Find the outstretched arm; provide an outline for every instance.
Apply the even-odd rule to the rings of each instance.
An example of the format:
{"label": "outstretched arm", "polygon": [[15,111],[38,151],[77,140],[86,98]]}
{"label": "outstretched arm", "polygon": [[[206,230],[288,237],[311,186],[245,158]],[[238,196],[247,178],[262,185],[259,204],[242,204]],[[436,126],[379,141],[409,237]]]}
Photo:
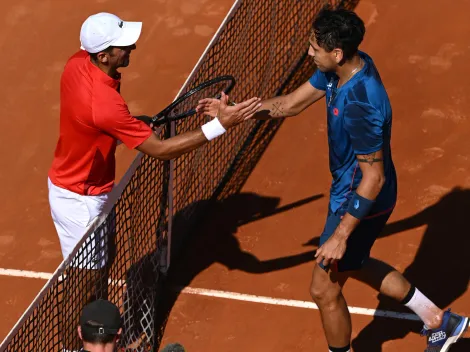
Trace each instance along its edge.
{"label": "outstretched arm", "polygon": [[[136,147],[136,149],[154,158],[162,160],[169,160],[180,156],[185,153],[189,152],[201,146],[217,136],[222,134],[228,129],[237,125],[252,116],[256,111],[259,106],[259,98],[252,98],[229,109],[217,114],[215,119],[200,128],[190,131],[181,134],[161,141],[156,134],[152,133],[143,143]],[[228,97],[224,95],[221,100],[227,102]]]}
{"label": "outstretched arm", "polygon": [[[293,92],[284,96],[280,96],[261,101],[261,105],[255,114],[247,118],[248,119],[266,120],[276,118],[288,117],[297,115],[312,104],[320,99],[325,95],[325,91],[313,87],[310,82],[306,82]],[[220,113],[222,113],[228,109],[230,110],[233,106],[228,105],[221,99],[205,98],[207,99],[202,99],[197,107],[197,111],[215,117]]]}
{"label": "outstretched arm", "polygon": [[258,110],[259,111],[250,118],[254,119],[259,119],[264,120],[276,118],[288,117],[295,116],[320,99],[325,95],[325,91],[314,88],[308,81],[291,93],[283,96],[276,97],[262,101],[261,106]]}

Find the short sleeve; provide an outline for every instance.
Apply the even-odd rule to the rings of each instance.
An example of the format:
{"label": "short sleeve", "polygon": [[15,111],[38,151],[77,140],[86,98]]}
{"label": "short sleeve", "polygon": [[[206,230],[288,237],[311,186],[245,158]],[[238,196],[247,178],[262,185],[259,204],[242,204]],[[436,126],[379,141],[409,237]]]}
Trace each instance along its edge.
{"label": "short sleeve", "polygon": [[326,75],[322,72],[318,68],[309,80],[310,84],[315,88],[319,90],[326,91],[328,82]]}
{"label": "short sleeve", "polygon": [[107,101],[95,102],[94,107],[94,121],[96,126],[116,139],[122,141],[128,148],[133,149],[141,144],[153,133],[151,128],[141,121],[133,117],[130,113],[126,104],[121,96],[111,99]]}
{"label": "short sleeve", "polygon": [[366,155],[380,150],[383,146],[383,125],[384,121],[382,116],[379,111],[369,104],[354,102],[345,106],[344,115],[345,128],[349,134],[354,152],[360,155]]}

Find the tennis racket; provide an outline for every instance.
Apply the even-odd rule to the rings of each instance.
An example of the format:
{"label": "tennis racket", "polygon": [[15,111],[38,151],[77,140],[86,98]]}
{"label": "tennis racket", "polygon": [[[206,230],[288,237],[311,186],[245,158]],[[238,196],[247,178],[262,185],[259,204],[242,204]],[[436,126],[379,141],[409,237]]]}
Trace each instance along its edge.
{"label": "tennis racket", "polygon": [[151,123],[155,126],[159,126],[169,122],[181,120],[196,114],[196,107],[198,104],[199,100],[206,98],[213,98],[220,99],[222,90],[226,95],[233,89],[236,83],[234,77],[226,74],[204,82],[182,95],[155,116],[151,117],[138,116],[137,118],[149,124]]}

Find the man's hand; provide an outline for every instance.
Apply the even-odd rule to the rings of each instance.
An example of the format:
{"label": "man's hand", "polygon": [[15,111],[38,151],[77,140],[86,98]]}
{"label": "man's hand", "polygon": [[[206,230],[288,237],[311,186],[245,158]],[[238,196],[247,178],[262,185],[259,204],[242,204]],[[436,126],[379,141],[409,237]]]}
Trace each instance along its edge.
{"label": "man's hand", "polygon": [[343,236],[337,235],[335,232],[316,252],[315,257],[317,258],[316,261],[319,265],[323,262],[323,266],[327,266],[333,263],[342,259],[346,250],[347,244],[347,238]]}
{"label": "man's hand", "polygon": [[220,100],[218,99],[208,98],[200,100],[198,106],[196,107],[196,111],[212,117],[217,117],[225,129],[235,126],[252,117],[257,111],[260,106],[260,99],[255,97],[241,103],[234,105],[229,105],[229,97],[222,91]]}
{"label": "man's hand", "polygon": [[149,126],[154,132],[158,133],[160,130],[158,126],[154,125],[151,121],[152,121],[152,117],[151,116],[143,115],[138,115],[140,116],[135,116],[133,117],[143,122]]}

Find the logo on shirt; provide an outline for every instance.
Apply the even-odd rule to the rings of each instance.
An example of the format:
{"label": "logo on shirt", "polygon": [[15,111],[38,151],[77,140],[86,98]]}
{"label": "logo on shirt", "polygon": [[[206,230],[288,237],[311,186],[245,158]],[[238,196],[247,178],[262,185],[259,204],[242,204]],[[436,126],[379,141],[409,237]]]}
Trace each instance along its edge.
{"label": "logo on shirt", "polygon": [[358,209],[360,204],[359,205],[359,200],[355,200],[354,204],[354,208],[357,210]]}
{"label": "logo on shirt", "polygon": [[120,21],[121,22],[117,25],[121,28],[123,28],[123,21]]}
{"label": "logo on shirt", "polygon": [[336,116],[340,115],[339,114],[339,109],[338,108],[334,108],[333,110],[333,114]]}

